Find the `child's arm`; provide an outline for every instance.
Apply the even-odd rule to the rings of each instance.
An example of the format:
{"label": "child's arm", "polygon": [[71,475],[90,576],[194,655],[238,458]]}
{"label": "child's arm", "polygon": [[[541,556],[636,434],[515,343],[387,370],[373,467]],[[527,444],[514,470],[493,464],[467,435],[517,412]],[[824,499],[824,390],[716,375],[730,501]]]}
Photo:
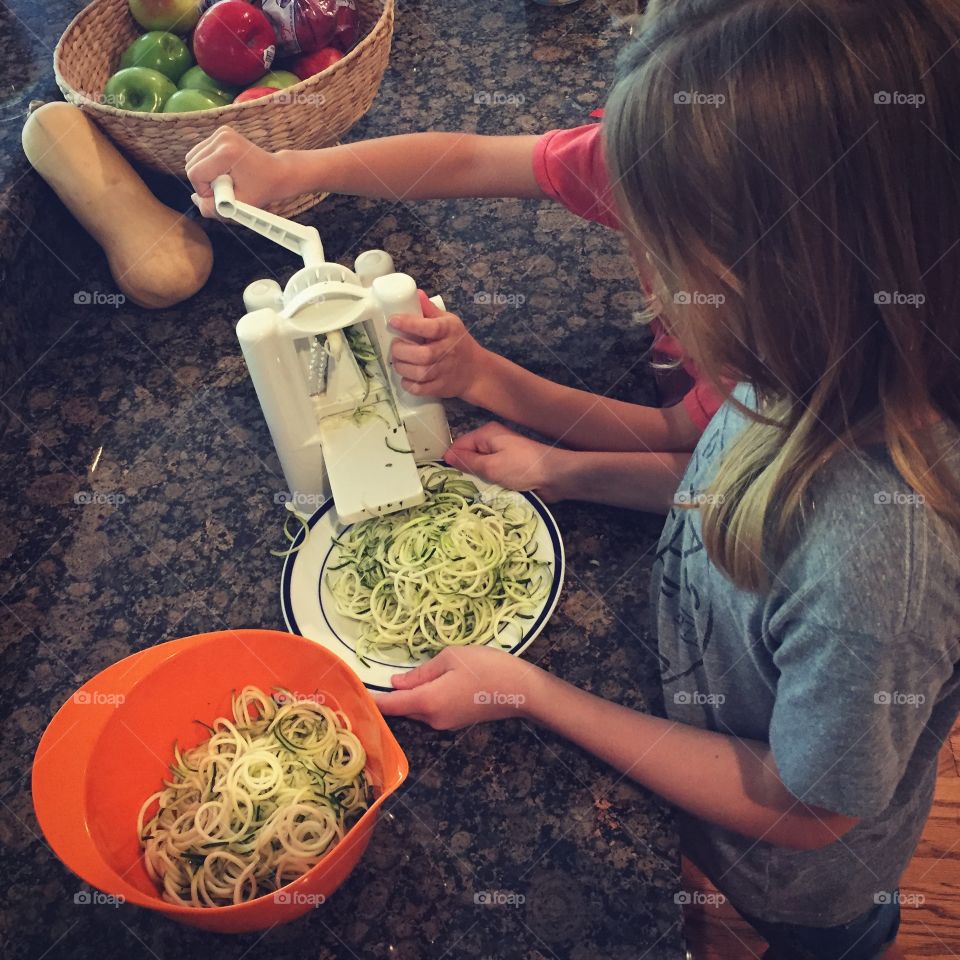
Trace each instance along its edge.
{"label": "child's arm", "polygon": [[196,192],[198,206],[205,216],[213,216],[211,181],[220,174],[230,173],[238,199],[257,205],[302,193],[323,191],[396,200],[465,197],[543,197],[533,171],[533,153],[538,136],[484,136],[461,133],[426,132],[362,141],[318,150],[267,152],[226,125],[186,154],[186,172]]}
{"label": "child's arm", "polygon": [[559,384],[536,375],[502,356],[486,351],[486,356],[472,388],[464,395],[464,399],[501,417],[528,427],[578,450],[627,451],[692,451],[701,433],[682,404],[663,408],[649,407],[618,400]]}
{"label": "child's arm", "polygon": [[424,317],[396,316],[389,321],[395,330],[420,342],[396,338],[392,350],[392,362],[409,393],[445,397],[457,396],[494,414],[530,428],[580,450],[692,452],[701,432],[682,405],[665,408],[647,407],[613,399],[551,382],[480,346],[455,314],[440,311],[422,297]]}
{"label": "child's arm", "polygon": [[624,507],[665,515],[673,504],[676,491],[690,458],[690,453],[633,452],[595,452],[573,451],[541,443],[522,436],[497,423],[491,423],[457,438],[445,454],[445,460],[452,465],[510,489],[533,490],[549,502],[571,499]]}
{"label": "child's arm", "polygon": [[[383,714],[411,716],[439,729],[454,729],[487,720],[521,717],[540,723],[614,766],[617,770],[698,818],[758,840],[795,849],[814,849],[831,844],[857,823],[856,819],[805,804],[788,791],[779,776],[768,744],[742,739],[642,714],[587,693],[522,660],[498,650],[479,648],[445,650],[427,664],[393,678],[395,692],[375,695]],[[493,690],[506,695],[493,700],[476,696],[476,692]]]}

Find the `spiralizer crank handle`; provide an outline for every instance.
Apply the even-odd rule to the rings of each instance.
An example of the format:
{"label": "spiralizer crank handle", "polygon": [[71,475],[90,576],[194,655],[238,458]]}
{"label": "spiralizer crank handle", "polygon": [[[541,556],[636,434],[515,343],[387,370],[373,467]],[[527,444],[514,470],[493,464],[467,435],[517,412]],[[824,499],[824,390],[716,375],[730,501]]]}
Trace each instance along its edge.
{"label": "spiralizer crank handle", "polygon": [[239,201],[235,198],[233,181],[230,175],[224,174],[215,178],[211,183],[216,211],[221,218],[233,220],[301,256],[305,266],[315,266],[326,262],[318,230],[275,215],[246,203]]}

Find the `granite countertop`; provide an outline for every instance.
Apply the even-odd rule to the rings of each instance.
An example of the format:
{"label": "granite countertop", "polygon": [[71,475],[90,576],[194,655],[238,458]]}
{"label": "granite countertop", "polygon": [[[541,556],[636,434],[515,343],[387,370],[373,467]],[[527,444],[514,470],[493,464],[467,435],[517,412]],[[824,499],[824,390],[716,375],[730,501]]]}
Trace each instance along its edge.
{"label": "granite countertop", "polygon": [[[18,298],[2,319],[0,406],[6,421],[0,459],[6,494],[0,507],[0,598],[4,615],[0,815],[4,868],[0,939],[10,959],[208,956],[212,960],[262,954],[290,958],[647,960],[682,957],[678,845],[669,808],[600,762],[520,720],[444,734],[402,719],[391,724],[410,759],[411,778],[392,800],[358,869],[324,907],[285,927],[235,938],[200,933],[136,908],[73,902],[82,885],[53,855],[39,832],[30,801],[30,761],[50,716],[80,683],[119,658],[170,638],[231,627],[283,628],[278,599],[279,563],[269,556],[282,519],[274,500],[285,484],[233,333],[246,283],[261,277],[288,278],[297,265],[287,252],[231,227],[207,225],[215,246],[216,274],[196,298],[160,312],[74,303],[78,291],[114,292],[104,258],[18,156],[19,121],[0,128],[0,249],[7,289]],[[546,203],[513,201],[387,202],[332,197],[301,218],[320,227],[329,259],[350,263],[363,248],[382,247],[430,293],[440,292],[481,340],[543,375],[623,398],[653,402],[646,332],[632,320],[640,301],[617,236]],[[381,94],[351,139],[429,127],[524,134],[582,122],[601,102],[623,34],[614,5],[592,0],[557,10],[513,0],[475,4],[425,0],[399,4],[394,52]],[[647,587],[659,520],[625,511],[565,503],[554,508],[568,552],[568,574],[559,609],[527,656],[582,687],[639,709],[661,710],[655,644],[648,628]],[[4,74],[10,117],[33,96],[53,96],[50,49],[78,3],[50,0],[39,15],[27,0],[15,0],[3,16],[21,32],[26,67]],[[481,413],[453,401],[447,407],[455,432],[483,422]],[[500,890],[507,904],[477,904],[477,894]],[[483,303],[479,293],[502,294],[499,304]]]}

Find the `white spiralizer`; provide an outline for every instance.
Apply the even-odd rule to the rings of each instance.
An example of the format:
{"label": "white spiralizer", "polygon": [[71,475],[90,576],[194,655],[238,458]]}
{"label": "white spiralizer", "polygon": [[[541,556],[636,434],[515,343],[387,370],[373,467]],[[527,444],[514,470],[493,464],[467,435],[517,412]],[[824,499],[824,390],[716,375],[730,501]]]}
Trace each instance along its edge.
{"label": "white spiralizer", "polygon": [[[450,444],[450,433],[442,402],[408,394],[388,360],[394,334],[386,323],[395,313],[422,315],[416,284],[410,276],[395,272],[391,256],[383,250],[369,250],[357,256],[353,270],[325,260],[318,231],[235,200],[231,177],[222,175],[212,182],[217,214],[241,224],[300,255],[304,263],[283,288],[272,278],[252,282],[242,294],[247,312],[237,324],[237,336],[295,505],[317,504],[331,495],[340,520],[346,524],[422,503],[425,496],[415,464],[441,458]],[[444,307],[438,296],[432,302]]]}

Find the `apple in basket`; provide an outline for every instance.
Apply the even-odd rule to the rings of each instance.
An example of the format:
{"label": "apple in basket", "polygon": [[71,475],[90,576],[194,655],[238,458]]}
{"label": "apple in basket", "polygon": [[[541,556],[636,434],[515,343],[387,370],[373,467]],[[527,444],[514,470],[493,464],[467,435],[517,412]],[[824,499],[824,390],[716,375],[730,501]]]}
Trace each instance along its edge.
{"label": "apple in basket", "polygon": [[106,85],[103,98],[104,103],[119,109],[141,112],[160,112],[171,95],[177,91],[174,83],[166,76],[158,71],[143,67],[131,67],[120,70],[111,76]]}
{"label": "apple in basket", "polygon": [[301,80],[296,74],[286,70],[274,70],[259,78],[255,85],[256,86],[272,87],[282,89],[298,84]]}
{"label": "apple in basket", "polygon": [[193,64],[193,58],[187,45],[174,33],[166,31],[152,31],[142,35],[125,50],[121,59],[121,68],[134,67],[144,67],[161,72],[176,83],[180,78]]}
{"label": "apple in basket", "polygon": [[239,86],[224,84],[214,79],[207,74],[198,66],[192,66],[180,78],[178,82],[178,89],[184,90],[192,89],[215,94],[222,98],[224,102],[231,102],[240,91]]}
{"label": "apple in basket", "polygon": [[193,34],[193,52],[199,66],[210,76],[223,83],[241,85],[251,84],[271,68],[276,51],[276,36],[269,20],[260,9],[240,0],[221,0],[202,14]]}
{"label": "apple in basket", "polygon": [[181,113],[212,109],[227,105],[230,101],[211,91],[192,89],[184,89],[173,92],[164,105],[163,113]]}
{"label": "apple in basket", "polygon": [[235,97],[233,103],[239,103],[246,102],[269,96],[279,91],[278,87],[259,86],[255,86],[243,91]]}
{"label": "apple in basket", "polygon": [[339,50],[333,47],[326,47],[320,50],[298,57],[291,65],[292,70],[302,81],[317,74],[330,67],[334,63],[343,58],[344,54]]}
{"label": "apple in basket", "polygon": [[188,33],[197,23],[200,13],[198,0],[129,0],[130,12],[139,25],[148,31],[172,31],[183,34]]}

